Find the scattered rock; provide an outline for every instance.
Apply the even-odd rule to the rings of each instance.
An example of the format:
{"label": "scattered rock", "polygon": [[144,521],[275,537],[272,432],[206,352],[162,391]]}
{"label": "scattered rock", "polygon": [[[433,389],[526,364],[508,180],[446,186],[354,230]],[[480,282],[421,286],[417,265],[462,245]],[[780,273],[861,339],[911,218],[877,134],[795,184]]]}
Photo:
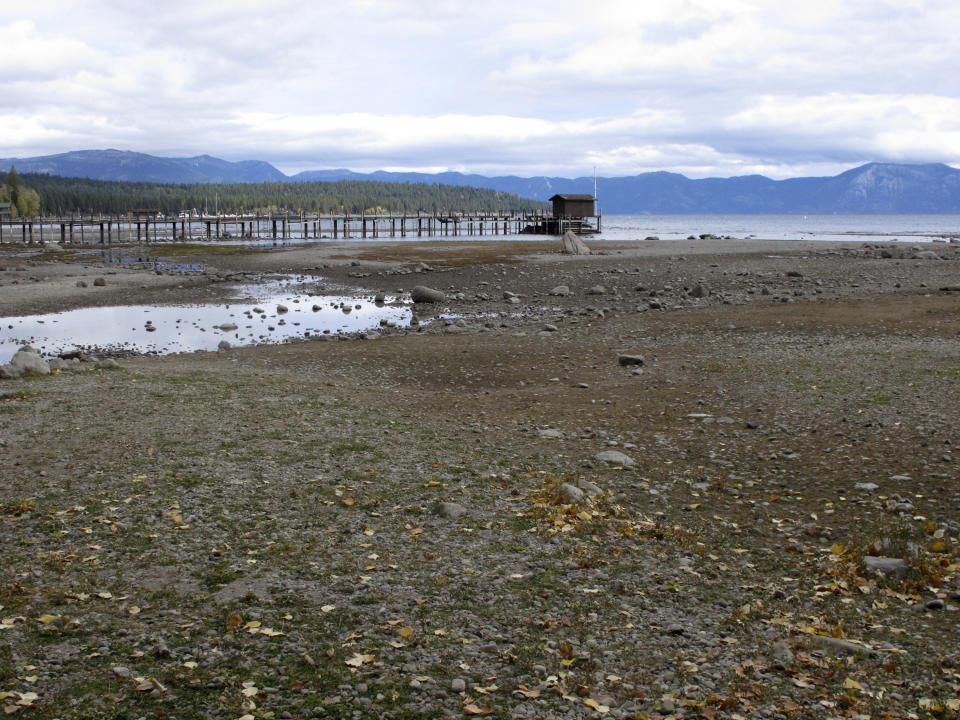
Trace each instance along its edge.
{"label": "scattered rock", "polygon": [[597,285],[588,289],[587,292],[588,295],[603,295],[607,293],[607,288],[602,285]]}
{"label": "scattered rock", "polygon": [[632,467],[637,464],[632,458],[621,452],[616,450],[606,450],[598,453],[594,456],[594,460],[624,467]]}
{"label": "scattered rock", "polygon": [[107,358],[97,362],[95,368],[103,370],[107,370],[120,369],[121,365],[113,358]]}
{"label": "scattered rock", "polygon": [[439,303],[445,301],[445,293],[425,286],[417,285],[411,291],[411,297],[414,303]]}
{"label": "scattered rock", "polygon": [[22,367],[16,366],[9,364],[0,365],[0,379],[15,379],[23,377],[24,371]]}
{"label": "scattered rock", "polygon": [[572,293],[569,287],[565,285],[559,285],[550,290],[548,294],[551,296],[557,296],[562,297],[571,295]]}
{"label": "scattered rock", "polygon": [[538,432],[538,437],[542,439],[562,439],[564,436],[562,432],[556,429],[551,429],[540,429]]}
{"label": "scattered rock", "polygon": [[218,344],[218,351],[226,351],[232,349],[231,343],[225,340],[221,340]]}
{"label": "scattered rock", "polygon": [[225,323],[218,326],[219,330],[227,332],[234,331],[238,330],[238,325],[234,323]]}
{"label": "scattered rock", "polygon": [[787,644],[783,640],[778,640],[773,643],[771,647],[770,655],[775,665],[781,669],[785,669],[791,666],[794,662],[794,654]]}
{"label": "scattered rock", "polygon": [[15,367],[19,367],[25,375],[49,375],[51,371],[49,364],[35,349],[28,346],[23,346],[13,357],[9,364]]}
{"label": "scattered rock", "polygon": [[876,652],[872,649],[862,644],[843,639],[820,635],[810,635],[807,636],[811,643],[820,647],[820,648],[839,655],[857,655],[871,657],[875,656]]}
{"label": "scattered rock", "polygon": [[642,366],[645,362],[645,358],[641,355],[625,354],[618,355],[618,363],[622,366]]}
{"label": "scattered rock", "polygon": [[449,502],[440,502],[434,509],[435,514],[447,520],[454,520],[464,515],[467,511],[465,507],[457,503]]}
{"label": "scattered rock", "polygon": [[903,579],[910,573],[910,565],[901,559],[896,558],[873,556],[864,556],[863,560],[866,571],[898,579]]}
{"label": "scattered rock", "polygon": [[676,710],[676,705],[672,697],[666,696],[661,698],[658,705],[658,711],[662,713],[672,714]]}
{"label": "scattered rock", "polygon": [[591,496],[595,496],[603,494],[603,490],[599,486],[592,482],[581,478],[577,480],[577,486]]}
{"label": "scattered rock", "polygon": [[560,486],[559,491],[560,498],[568,503],[577,503],[585,501],[585,492],[581,489],[569,483],[565,483]]}
{"label": "scattered rock", "polygon": [[93,280],[93,285],[97,287],[102,287],[107,285],[105,278],[101,277],[97,278]]}

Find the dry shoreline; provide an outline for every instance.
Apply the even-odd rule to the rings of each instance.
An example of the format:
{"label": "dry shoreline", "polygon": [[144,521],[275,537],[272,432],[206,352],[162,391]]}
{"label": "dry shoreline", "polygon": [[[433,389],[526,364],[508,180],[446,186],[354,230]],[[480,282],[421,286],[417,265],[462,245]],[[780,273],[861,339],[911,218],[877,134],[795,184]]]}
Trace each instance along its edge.
{"label": "dry shoreline", "polygon": [[[479,263],[609,263],[612,258],[622,261],[677,257],[742,256],[748,262],[772,254],[802,257],[807,254],[849,252],[864,247],[858,242],[783,241],[751,239],[608,242],[594,245],[600,254],[585,258],[559,254],[554,239],[530,241],[324,242],[275,248],[251,248],[239,246],[210,246],[209,255],[201,245],[171,245],[110,248],[114,262],[98,262],[89,257],[93,250],[68,251],[69,261],[59,260],[66,253],[15,245],[4,246],[0,259],[0,318],[114,304],[187,303],[219,300],[230,288],[215,286],[239,273],[301,273],[337,279],[348,285],[360,285],[356,276],[395,274],[398,269],[425,262],[447,267],[469,266]],[[173,269],[156,271],[153,262],[117,263],[119,257],[165,258],[170,265],[195,264],[204,268],[199,271]],[[104,287],[93,286],[97,277],[108,281]],[[954,251],[952,246],[940,245],[947,254]],[[904,251],[913,246],[898,243]]]}
{"label": "dry shoreline", "polygon": [[[429,324],[346,339],[121,360],[121,368],[1,381],[0,444],[5,470],[0,495],[0,696],[21,717],[338,718],[468,717],[533,718],[950,717],[960,696],[960,655],[949,639],[960,631],[960,479],[956,446],[960,428],[960,292],[960,249],[934,245],[944,259],[911,259],[907,243],[641,242],[600,245],[604,255],[563,258],[541,242],[328,244],[264,253],[189,255],[207,274],[87,266],[4,247],[0,262],[0,317],[94,304],[180,302],[222,297],[237,274],[292,273],[390,293],[420,284],[442,289],[449,301],[416,311]],[[904,576],[878,576],[867,569],[875,555],[902,562]],[[603,451],[622,452],[632,461],[605,462]]]}

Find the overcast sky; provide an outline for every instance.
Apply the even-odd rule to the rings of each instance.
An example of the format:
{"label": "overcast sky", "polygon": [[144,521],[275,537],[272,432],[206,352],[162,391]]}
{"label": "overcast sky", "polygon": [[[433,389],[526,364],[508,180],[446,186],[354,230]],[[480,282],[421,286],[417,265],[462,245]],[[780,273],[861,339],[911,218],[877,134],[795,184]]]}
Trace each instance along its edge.
{"label": "overcast sky", "polygon": [[486,174],[549,175],[625,175],[664,169],[698,177],[759,173],[774,177],[833,174],[867,161],[960,163],[960,2],[933,0],[655,0],[344,0],[114,1],[0,0],[0,157],[26,157],[81,149],[114,148],[174,156],[209,154],[231,160],[265,159],[287,173],[318,168],[452,170]]}

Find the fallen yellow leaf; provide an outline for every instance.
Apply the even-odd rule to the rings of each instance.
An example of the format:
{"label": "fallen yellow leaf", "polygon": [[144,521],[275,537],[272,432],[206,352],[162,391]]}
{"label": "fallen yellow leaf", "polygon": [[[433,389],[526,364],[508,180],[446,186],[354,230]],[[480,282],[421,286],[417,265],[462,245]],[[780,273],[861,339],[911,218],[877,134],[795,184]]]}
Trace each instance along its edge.
{"label": "fallen yellow leaf", "polygon": [[584,705],[590,707],[598,712],[598,713],[603,714],[607,713],[610,709],[609,706],[599,704],[596,700],[588,697],[583,700]]}
{"label": "fallen yellow leaf", "polygon": [[475,716],[487,715],[492,712],[492,708],[488,705],[486,705],[482,708],[473,703],[469,703],[463,707],[465,714]]}
{"label": "fallen yellow leaf", "polygon": [[358,668],[365,664],[372,663],[375,659],[375,655],[356,653],[345,661],[346,665],[351,667]]}
{"label": "fallen yellow leaf", "polygon": [[858,682],[849,677],[844,680],[843,687],[846,689],[851,689],[861,691],[865,688]]}

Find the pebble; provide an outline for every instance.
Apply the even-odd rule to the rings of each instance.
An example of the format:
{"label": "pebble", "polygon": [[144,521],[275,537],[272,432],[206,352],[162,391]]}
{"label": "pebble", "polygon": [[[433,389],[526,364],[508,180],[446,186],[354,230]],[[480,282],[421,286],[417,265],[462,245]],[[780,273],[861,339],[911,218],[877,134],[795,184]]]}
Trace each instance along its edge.
{"label": "pebble", "polygon": [[603,491],[599,486],[592,482],[581,478],[577,480],[577,486],[591,496],[601,495]]}
{"label": "pebble", "polygon": [[559,491],[561,498],[570,503],[576,503],[584,501],[585,497],[585,491],[569,483],[565,483],[560,486]]}
{"label": "pebble", "polygon": [[594,460],[624,467],[634,467],[636,463],[634,459],[619,451],[615,450],[607,450],[598,453],[594,456]]}
{"label": "pebble", "polygon": [[454,520],[466,514],[467,510],[463,505],[451,502],[439,502],[434,511],[435,514],[445,519]]}
{"label": "pebble", "polygon": [[776,664],[783,668],[790,667],[793,663],[795,658],[793,652],[785,642],[781,641],[775,641],[771,647],[771,657]]}
{"label": "pebble", "polygon": [[453,692],[460,693],[465,691],[466,687],[466,683],[464,679],[460,678],[454,678],[451,683],[451,689]]}

